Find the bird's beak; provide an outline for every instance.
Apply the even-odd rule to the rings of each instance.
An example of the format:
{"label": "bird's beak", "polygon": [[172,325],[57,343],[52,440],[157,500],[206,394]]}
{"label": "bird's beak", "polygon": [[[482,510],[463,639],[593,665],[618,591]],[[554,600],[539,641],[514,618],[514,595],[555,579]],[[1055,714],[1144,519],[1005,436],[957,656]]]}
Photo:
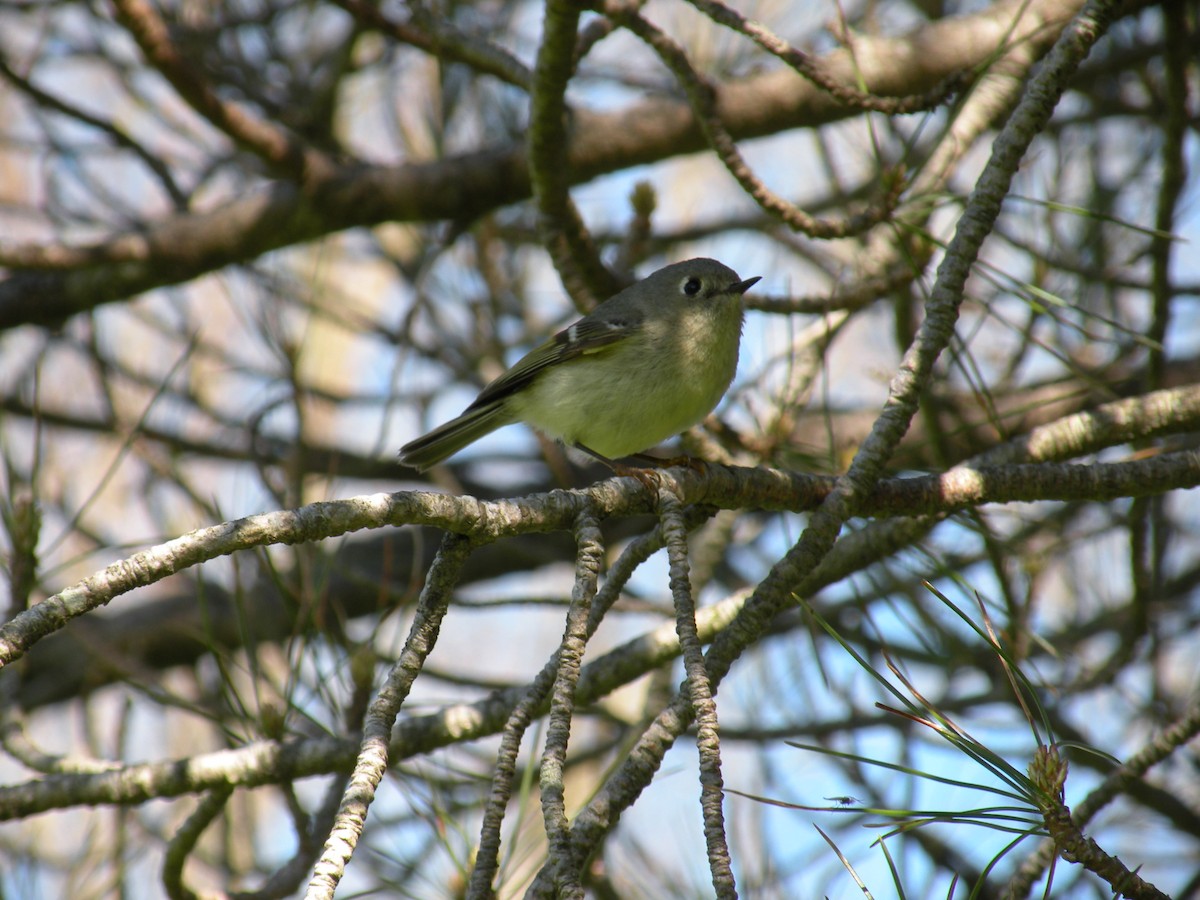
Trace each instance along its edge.
{"label": "bird's beak", "polygon": [[748,289],[761,280],[761,276],[756,276],[745,280],[733,283],[726,289],[730,293],[739,294],[744,294]]}

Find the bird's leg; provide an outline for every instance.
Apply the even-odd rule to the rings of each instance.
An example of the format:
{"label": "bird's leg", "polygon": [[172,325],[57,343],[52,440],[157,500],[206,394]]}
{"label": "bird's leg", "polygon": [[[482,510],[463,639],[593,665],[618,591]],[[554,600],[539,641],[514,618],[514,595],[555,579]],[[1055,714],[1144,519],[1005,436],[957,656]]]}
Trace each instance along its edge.
{"label": "bird's leg", "polygon": [[667,468],[679,466],[684,466],[702,474],[707,470],[709,464],[705,459],[684,455],[666,458],[662,458],[643,453],[632,454],[627,458],[636,460],[650,468]]}
{"label": "bird's leg", "polygon": [[655,458],[636,453],[634,457],[654,463],[651,467],[642,467],[628,466],[604,456],[580,443],[573,443],[574,448],[588,454],[608,467],[618,476],[630,476],[635,478],[656,496],[660,486],[658,476],[656,471],[657,465]]}

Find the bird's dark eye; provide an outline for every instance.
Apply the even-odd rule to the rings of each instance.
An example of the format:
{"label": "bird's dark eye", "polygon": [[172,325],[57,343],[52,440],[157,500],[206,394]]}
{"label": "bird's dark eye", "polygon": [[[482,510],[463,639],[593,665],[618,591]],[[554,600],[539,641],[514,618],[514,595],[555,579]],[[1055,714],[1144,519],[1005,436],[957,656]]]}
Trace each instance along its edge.
{"label": "bird's dark eye", "polygon": [[702,285],[701,279],[694,277],[689,277],[682,283],[681,288],[682,292],[688,296],[695,296],[700,292]]}

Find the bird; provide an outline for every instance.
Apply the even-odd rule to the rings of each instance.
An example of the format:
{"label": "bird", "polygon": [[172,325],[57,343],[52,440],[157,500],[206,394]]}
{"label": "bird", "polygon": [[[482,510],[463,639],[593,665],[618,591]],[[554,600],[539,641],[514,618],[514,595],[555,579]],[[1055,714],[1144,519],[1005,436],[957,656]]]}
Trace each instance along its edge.
{"label": "bird", "polygon": [[399,452],[400,462],[423,472],[505,424],[522,422],[621,471],[616,459],[636,455],[693,426],[711,412],[725,394],[736,372],[743,318],[742,295],[761,278],[741,279],[730,267],[710,258],[694,258],[668,265],[615,294],[585,316],[533,349],[486,386],[461,415],[404,445]]}

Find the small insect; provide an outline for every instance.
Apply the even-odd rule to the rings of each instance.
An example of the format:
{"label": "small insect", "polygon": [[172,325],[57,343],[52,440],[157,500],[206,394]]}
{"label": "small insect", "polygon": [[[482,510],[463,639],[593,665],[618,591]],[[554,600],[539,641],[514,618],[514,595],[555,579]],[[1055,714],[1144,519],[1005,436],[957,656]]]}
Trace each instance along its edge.
{"label": "small insect", "polygon": [[839,796],[825,797],[824,799],[834,804],[839,807],[849,807],[860,802],[856,797],[842,795],[844,796]]}

